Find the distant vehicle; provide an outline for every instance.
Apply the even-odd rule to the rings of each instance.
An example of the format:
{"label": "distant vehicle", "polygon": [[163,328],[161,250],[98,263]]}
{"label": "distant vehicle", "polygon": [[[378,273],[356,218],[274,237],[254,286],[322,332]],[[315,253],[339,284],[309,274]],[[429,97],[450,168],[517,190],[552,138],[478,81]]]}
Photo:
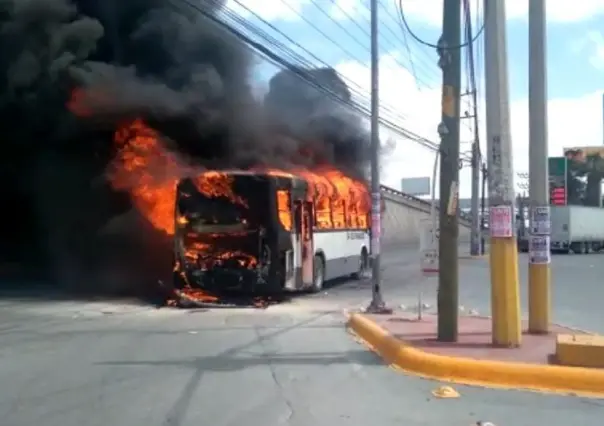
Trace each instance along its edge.
{"label": "distant vehicle", "polygon": [[[550,245],[552,253],[568,254],[569,253],[582,254],[601,251],[604,247],[604,209],[596,207],[578,206],[550,206],[551,222],[551,237]],[[529,225],[522,226],[520,217],[517,217],[518,243],[518,251],[523,252],[529,252]]]}
{"label": "distant vehicle", "polygon": [[581,254],[600,251],[604,246],[604,209],[598,207],[578,206],[551,206],[551,246],[552,252]]}
{"label": "distant vehicle", "polygon": [[[198,178],[183,179],[178,183],[175,214],[176,229],[174,241],[175,265],[175,287],[192,286],[210,290],[243,290],[255,292],[320,291],[326,280],[349,275],[361,278],[369,266],[369,206],[367,189],[362,184],[342,176],[316,183],[317,175],[294,176],[287,173],[230,171],[205,173]],[[327,196],[338,187],[345,197]]]}

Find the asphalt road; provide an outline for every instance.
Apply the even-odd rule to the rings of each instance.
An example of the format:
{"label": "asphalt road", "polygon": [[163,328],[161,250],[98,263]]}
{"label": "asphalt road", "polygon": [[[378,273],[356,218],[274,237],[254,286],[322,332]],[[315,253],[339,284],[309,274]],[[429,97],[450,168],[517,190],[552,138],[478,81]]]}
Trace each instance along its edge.
{"label": "asphalt road", "polygon": [[[469,425],[481,419],[500,425],[531,426],[537,424],[599,426],[604,415],[604,401],[514,391],[490,390],[459,386],[460,399],[440,400],[430,396],[437,383],[403,375],[388,368],[344,331],[342,309],[365,305],[369,291],[367,284],[346,283],[317,295],[302,298],[266,310],[176,311],[113,303],[0,302],[0,425],[5,426],[70,426],[241,425],[259,426],[283,424],[300,426],[345,425]],[[415,251],[403,249],[384,253],[384,295],[391,304],[412,304],[418,277]],[[468,304],[487,305],[481,298],[488,296],[488,270],[482,260],[462,261],[461,300]],[[582,313],[585,322],[598,316],[590,317],[583,299],[573,286],[564,295],[567,315]],[[598,255],[557,260],[554,269],[588,263],[591,257],[596,268],[604,269]],[[589,277],[595,280],[597,271],[566,284],[577,287]],[[426,300],[430,301],[429,284],[425,283]],[[594,291],[600,288],[594,280],[588,287]],[[555,280],[556,292],[566,283]]]}

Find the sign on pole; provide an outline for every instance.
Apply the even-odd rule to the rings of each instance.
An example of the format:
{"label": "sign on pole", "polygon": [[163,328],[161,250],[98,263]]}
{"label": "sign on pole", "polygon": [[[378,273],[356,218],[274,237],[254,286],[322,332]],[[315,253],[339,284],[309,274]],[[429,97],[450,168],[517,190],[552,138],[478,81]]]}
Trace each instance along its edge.
{"label": "sign on pole", "polygon": [[550,208],[549,206],[531,207],[531,216],[530,220],[531,234],[536,235],[543,236],[550,235],[551,231]]}
{"label": "sign on pole", "polygon": [[547,264],[551,263],[550,237],[551,229],[550,207],[548,206],[532,207],[530,220],[531,232],[529,238],[529,263],[534,264]]}
{"label": "sign on pole", "polygon": [[542,236],[530,235],[529,240],[529,262],[532,264],[547,264],[551,263],[550,236]]}
{"label": "sign on pole", "polygon": [[512,206],[504,205],[499,206],[494,206],[489,208],[489,225],[491,237],[498,238],[509,238],[514,236],[514,218]]}

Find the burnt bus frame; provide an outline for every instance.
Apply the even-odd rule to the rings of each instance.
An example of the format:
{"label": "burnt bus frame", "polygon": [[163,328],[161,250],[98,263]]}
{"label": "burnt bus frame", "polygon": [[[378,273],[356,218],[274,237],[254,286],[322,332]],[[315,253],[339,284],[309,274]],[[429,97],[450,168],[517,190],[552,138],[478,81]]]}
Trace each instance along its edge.
{"label": "burnt bus frame", "polygon": [[[270,252],[270,262],[267,275],[266,283],[256,289],[276,293],[284,291],[286,281],[291,278],[291,274],[295,275],[296,289],[301,289],[302,273],[299,267],[290,271],[288,276],[286,255],[291,255],[290,261],[293,266],[294,248],[292,242],[292,236],[295,232],[294,219],[294,201],[308,201],[310,188],[308,181],[300,177],[250,173],[255,179],[266,179],[268,192],[267,196],[268,204],[267,219],[265,225],[264,241]],[[279,190],[286,190],[290,196],[288,207],[292,215],[292,230],[286,230],[279,219],[278,202],[277,194]],[[174,261],[183,265],[182,255],[179,244],[182,236],[179,232],[178,219],[179,214],[178,205],[181,196],[180,181],[177,187],[177,193],[175,205]],[[315,201],[314,196],[311,200],[312,209],[311,222],[312,233],[335,232],[348,232],[365,231],[362,229],[349,227],[324,229],[316,227],[316,216]],[[174,273],[176,286],[183,286],[177,283],[182,280],[181,272],[175,269]],[[249,174],[236,172],[233,176]]]}

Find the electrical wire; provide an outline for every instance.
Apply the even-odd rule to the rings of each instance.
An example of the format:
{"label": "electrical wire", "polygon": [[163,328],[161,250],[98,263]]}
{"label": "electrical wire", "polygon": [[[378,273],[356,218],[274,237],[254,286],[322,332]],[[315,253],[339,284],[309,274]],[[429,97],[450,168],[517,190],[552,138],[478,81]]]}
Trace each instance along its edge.
{"label": "electrical wire", "polygon": [[[283,36],[288,42],[288,43],[297,47],[302,50],[305,50],[316,62],[320,63],[324,66],[328,67],[330,66],[322,61],[312,53],[303,48],[301,45],[290,37],[276,29],[272,24],[266,22],[266,25],[273,28]],[[405,129],[406,134],[404,136],[415,141],[432,150],[438,149],[438,145],[424,138],[417,139],[418,135],[411,136],[410,138],[409,131]],[[389,120],[382,119],[383,124],[386,124],[390,129],[395,131],[400,134],[401,126],[393,126],[391,121]],[[245,9],[249,13],[255,16],[255,18],[265,22],[254,12],[245,6],[240,4],[241,7]],[[351,81],[347,81],[353,92],[355,91],[353,86],[357,84]],[[387,112],[392,112],[389,108],[382,105],[381,109]],[[296,63],[298,64],[305,60],[302,58],[297,58]],[[302,66],[312,67],[314,65],[306,63]],[[363,97],[360,93],[358,97]],[[240,3],[236,0],[233,0],[237,3]],[[370,113],[367,109],[366,112]],[[274,46],[270,46],[274,49]],[[288,50],[286,47],[284,50]],[[367,99],[367,104],[369,103]]]}
{"label": "electrical wire", "polygon": [[[381,34],[383,29],[387,30],[398,42],[394,50],[398,50],[398,45],[402,44],[409,47],[410,50],[408,39],[405,32],[397,31],[401,24],[397,14],[392,14],[392,8],[385,4],[384,4],[386,0],[378,0],[378,5],[381,9],[379,16],[385,18],[381,21],[379,26],[380,38],[384,38]],[[418,51],[423,55],[416,55],[415,61],[409,54],[408,58],[411,66],[421,65],[422,70],[427,70],[426,74],[429,74],[434,77],[435,84],[440,81],[440,71],[437,66],[437,58],[429,54],[425,46],[417,43]],[[394,30],[388,25],[387,21],[391,21],[394,26]],[[429,52],[433,52],[431,48]]]}
{"label": "electrical wire", "polygon": [[480,37],[484,30],[484,22],[483,24],[478,32],[466,42],[457,46],[442,46],[428,42],[422,39],[413,32],[410,27],[408,23],[404,13],[402,0],[398,0],[398,10],[400,19],[407,32],[419,43],[432,48],[436,49],[451,50],[455,50],[464,48],[474,43]]}
{"label": "electrical wire", "polygon": [[[313,68],[316,64],[309,63],[306,59],[301,57],[283,43],[267,34],[237,14],[225,9],[223,15],[231,20],[230,24],[223,19],[217,17],[207,12],[197,4],[193,3],[189,0],[172,0],[173,4],[177,2],[199,13],[213,24],[218,26],[237,38],[269,62],[282,69],[287,69],[298,78],[327,96],[339,104],[344,105],[367,118],[371,116],[371,110],[366,106],[369,102],[363,105],[358,102],[343,102],[339,95],[320,84],[305,72],[304,68]],[[426,148],[434,151],[439,149],[437,144],[407,129],[384,117],[380,117],[380,124],[394,133],[405,138],[418,143]],[[317,62],[330,67],[286,35],[281,33],[289,43],[294,45],[310,54]],[[253,34],[262,38],[265,43],[269,40],[269,47],[239,30],[234,26],[241,26]],[[238,1],[234,0],[237,4],[253,14],[255,13]],[[349,88],[355,94],[354,82]],[[357,90],[357,95],[362,98],[363,94]],[[270,27],[270,23],[264,21]]]}

